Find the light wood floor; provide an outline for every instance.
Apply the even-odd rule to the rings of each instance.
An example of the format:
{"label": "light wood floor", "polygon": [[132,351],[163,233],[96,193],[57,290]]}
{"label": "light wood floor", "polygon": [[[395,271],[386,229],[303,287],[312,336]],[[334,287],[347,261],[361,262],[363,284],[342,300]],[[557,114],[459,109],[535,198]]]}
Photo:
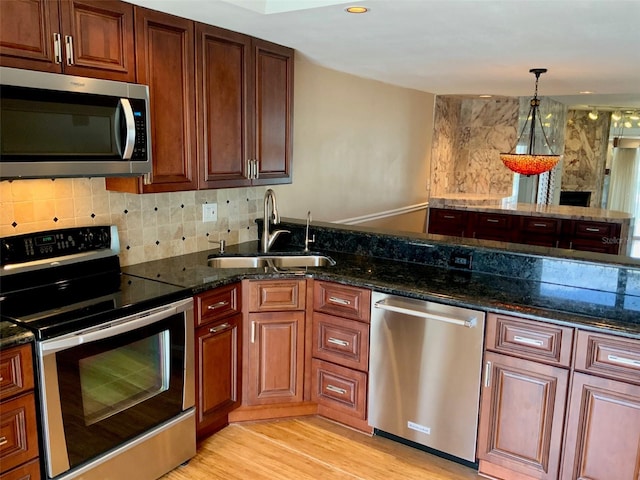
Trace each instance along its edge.
{"label": "light wood floor", "polygon": [[238,479],[247,480],[299,480],[332,479],[390,480],[397,479],[460,480],[481,479],[474,470],[384,438],[376,436],[370,437],[319,417],[305,417],[264,422],[233,424],[210,437],[198,446],[198,453],[188,464],[181,466],[164,476],[162,480]]}

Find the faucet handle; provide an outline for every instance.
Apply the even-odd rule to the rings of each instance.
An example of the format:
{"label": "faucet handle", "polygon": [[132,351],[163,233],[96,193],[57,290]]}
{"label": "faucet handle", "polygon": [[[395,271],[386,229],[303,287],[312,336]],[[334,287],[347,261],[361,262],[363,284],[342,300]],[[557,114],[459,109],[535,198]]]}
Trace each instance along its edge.
{"label": "faucet handle", "polygon": [[209,240],[209,243],[219,244],[219,252],[221,253],[225,253],[225,251],[226,241],[223,239],[219,240]]}

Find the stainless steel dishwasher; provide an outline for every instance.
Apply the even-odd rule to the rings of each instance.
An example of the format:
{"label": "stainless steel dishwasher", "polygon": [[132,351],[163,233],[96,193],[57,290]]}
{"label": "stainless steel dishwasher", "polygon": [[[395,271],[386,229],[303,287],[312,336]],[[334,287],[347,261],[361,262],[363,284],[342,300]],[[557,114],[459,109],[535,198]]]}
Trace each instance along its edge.
{"label": "stainless steel dishwasher", "polygon": [[374,427],[376,434],[404,439],[475,464],[485,316],[483,312],[381,293],[373,291],[370,339],[369,414],[369,424]]}

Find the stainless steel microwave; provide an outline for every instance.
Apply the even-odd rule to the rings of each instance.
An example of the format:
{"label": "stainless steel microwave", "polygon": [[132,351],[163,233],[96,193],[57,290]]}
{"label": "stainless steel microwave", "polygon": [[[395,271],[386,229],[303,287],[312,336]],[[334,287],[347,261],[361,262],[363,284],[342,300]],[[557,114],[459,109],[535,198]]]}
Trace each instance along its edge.
{"label": "stainless steel microwave", "polygon": [[151,172],[151,140],[148,86],[143,85],[10,68],[0,66],[0,179],[74,177],[138,176]]}

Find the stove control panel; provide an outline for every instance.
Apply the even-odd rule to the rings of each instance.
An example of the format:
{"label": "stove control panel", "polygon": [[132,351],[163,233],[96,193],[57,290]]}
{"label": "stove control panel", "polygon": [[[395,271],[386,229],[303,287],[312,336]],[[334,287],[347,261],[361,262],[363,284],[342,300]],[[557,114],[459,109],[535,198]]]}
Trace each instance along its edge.
{"label": "stove control panel", "polygon": [[85,227],[77,227],[24,234],[1,238],[1,263],[2,267],[38,260],[51,259],[62,256],[72,255],[80,253],[110,249],[116,253],[119,249],[117,231],[116,226],[89,226]]}

